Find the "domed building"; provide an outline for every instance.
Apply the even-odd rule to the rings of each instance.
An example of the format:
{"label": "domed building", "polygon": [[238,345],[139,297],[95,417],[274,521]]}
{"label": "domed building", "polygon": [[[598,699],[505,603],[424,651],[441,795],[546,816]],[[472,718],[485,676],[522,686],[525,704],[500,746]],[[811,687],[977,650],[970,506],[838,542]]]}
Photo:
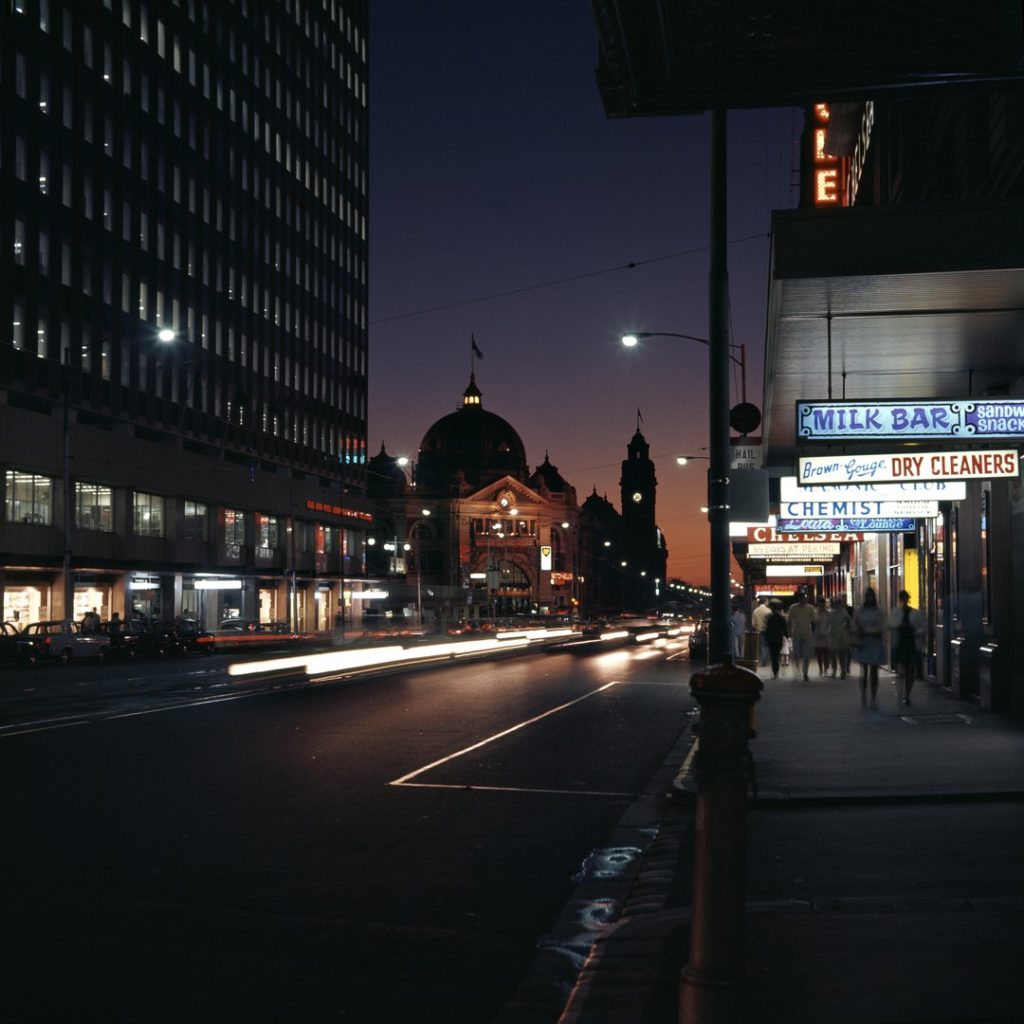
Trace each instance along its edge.
{"label": "domed building", "polygon": [[457,496],[469,489],[474,489],[498,477],[507,476],[526,482],[528,470],[524,446],[517,432],[505,419],[484,409],[481,394],[472,373],[469,384],[464,392],[461,406],[455,411],[441,418],[428,429],[420,444],[416,473],[417,488],[432,494]]}
{"label": "domed building", "polygon": [[[427,629],[494,620],[506,621],[531,616],[579,616],[582,590],[580,517],[575,488],[564,479],[547,454],[531,474],[522,440],[510,422],[484,408],[482,394],[472,373],[460,406],[431,425],[423,436],[411,480],[385,447],[369,462],[368,493],[378,510],[367,554],[368,571],[380,577],[382,598],[366,611],[368,620],[392,619],[413,627],[419,619]],[[644,486],[652,504],[645,514],[653,516],[653,491]],[[613,602],[595,594],[602,607]],[[625,594],[618,579],[618,594]]]}

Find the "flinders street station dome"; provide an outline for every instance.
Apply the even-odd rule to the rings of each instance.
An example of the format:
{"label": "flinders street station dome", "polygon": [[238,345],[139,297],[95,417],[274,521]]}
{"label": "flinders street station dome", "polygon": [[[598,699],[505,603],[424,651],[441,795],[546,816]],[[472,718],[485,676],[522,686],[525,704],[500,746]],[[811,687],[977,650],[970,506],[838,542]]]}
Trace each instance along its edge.
{"label": "flinders street station dome", "polygon": [[454,412],[440,418],[428,429],[420,443],[416,473],[418,491],[447,495],[464,484],[474,489],[507,475],[525,482],[529,475],[523,442],[514,428],[503,418],[482,408],[482,395],[471,373],[470,382],[463,394],[463,404]]}

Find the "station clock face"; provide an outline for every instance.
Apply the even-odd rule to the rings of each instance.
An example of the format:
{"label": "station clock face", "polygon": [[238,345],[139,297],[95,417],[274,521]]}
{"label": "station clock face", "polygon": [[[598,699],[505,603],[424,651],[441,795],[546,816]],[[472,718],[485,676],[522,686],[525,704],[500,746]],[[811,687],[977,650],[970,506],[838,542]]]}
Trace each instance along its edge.
{"label": "station clock face", "polygon": [[643,494],[639,491],[635,491],[632,495],[632,501],[638,504],[643,501]]}
{"label": "station clock face", "polygon": [[513,506],[515,502],[515,494],[510,490],[505,490],[499,497],[498,503],[502,509],[507,509]]}

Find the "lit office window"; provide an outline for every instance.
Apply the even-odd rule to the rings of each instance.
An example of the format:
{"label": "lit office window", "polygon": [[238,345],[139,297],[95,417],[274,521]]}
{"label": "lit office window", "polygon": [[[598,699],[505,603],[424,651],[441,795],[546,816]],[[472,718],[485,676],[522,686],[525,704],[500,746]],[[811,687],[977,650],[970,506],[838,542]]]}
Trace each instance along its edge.
{"label": "lit office window", "polygon": [[245,542],[245,513],[239,510],[224,509],[224,533],[226,552],[230,557],[241,557],[241,547]]}
{"label": "lit office window", "polygon": [[14,470],[6,470],[6,522],[11,523],[26,523],[49,526],[52,522],[52,504],[53,482],[50,478]]}
{"label": "lit office window", "polygon": [[78,528],[106,532],[113,532],[112,506],[112,488],[103,485],[80,482],[75,485],[75,523]]}
{"label": "lit office window", "polygon": [[185,541],[204,542],[208,539],[207,516],[207,506],[203,503],[188,500],[184,501],[182,534]]}
{"label": "lit office window", "polygon": [[275,517],[257,513],[256,518],[257,542],[262,554],[266,556],[277,549],[279,536],[278,519]]}
{"label": "lit office window", "polygon": [[164,499],[160,496],[139,492],[135,492],[133,498],[133,527],[135,534],[142,536],[149,536],[162,537],[164,533]]}

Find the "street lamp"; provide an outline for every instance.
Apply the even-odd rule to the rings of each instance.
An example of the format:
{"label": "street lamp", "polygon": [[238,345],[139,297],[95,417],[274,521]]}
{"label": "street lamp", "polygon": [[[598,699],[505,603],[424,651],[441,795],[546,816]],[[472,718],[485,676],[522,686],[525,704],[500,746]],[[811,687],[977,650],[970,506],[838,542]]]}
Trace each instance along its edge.
{"label": "street lamp", "polygon": [[[709,656],[711,663],[731,662],[729,564],[731,557],[729,537],[729,432],[731,415],[729,408],[728,366],[729,359],[740,367],[742,404],[732,411],[733,422],[742,434],[754,429],[760,421],[760,412],[746,403],[746,370],[745,345],[729,343],[726,313],[726,274],[721,254],[715,248],[711,275],[710,300],[711,339],[673,332],[636,331],[622,336],[622,343],[631,349],[646,337],[673,337],[697,342],[710,348],[709,389],[710,399],[709,422],[710,450],[708,480],[712,588],[713,594]],[[712,197],[713,225],[724,222],[724,205],[721,194]]]}
{"label": "street lamp", "polygon": [[[422,574],[421,552],[419,532],[417,528],[423,521],[431,515],[431,510],[425,508],[421,510],[421,516],[412,522],[414,532],[413,536],[415,541],[415,552],[417,591],[417,625],[422,628],[422,590],[421,586]],[[408,537],[408,525],[406,531]]]}
{"label": "street lamp", "polygon": [[[670,337],[694,341],[710,347],[710,340],[708,339],[681,333],[665,332],[636,331],[622,335],[621,340],[624,346],[630,348],[636,347],[640,340],[652,337]],[[741,401],[746,404],[746,368],[745,343],[736,344],[729,342],[729,349],[739,351],[738,357],[730,350],[729,358],[740,367],[741,379]]]}

